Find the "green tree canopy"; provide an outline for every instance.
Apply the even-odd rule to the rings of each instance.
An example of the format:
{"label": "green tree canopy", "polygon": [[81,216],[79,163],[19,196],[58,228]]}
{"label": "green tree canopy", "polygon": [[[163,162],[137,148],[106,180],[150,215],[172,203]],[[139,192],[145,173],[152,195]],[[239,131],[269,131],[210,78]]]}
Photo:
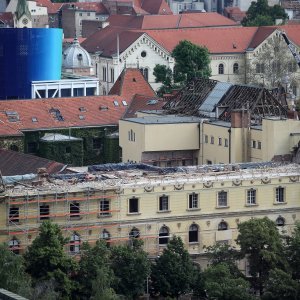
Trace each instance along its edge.
{"label": "green tree canopy", "polygon": [[6,245],[0,245],[0,287],[25,297],[29,297],[31,292],[30,289],[30,283],[31,279],[25,272],[25,266],[23,257],[21,255],[17,255],[13,253],[8,249]]}
{"label": "green tree canopy", "polygon": [[203,275],[204,277],[205,287],[207,295],[207,299],[210,300],[220,299],[225,300],[245,300],[256,299],[249,294],[249,283],[244,279],[240,277],[235,277],[230,271],[230,267],[224,263],[220,263],[209,267],[205,270]]}
{"label": "green tree canopy", "polygon": [[152,267],[151,279],[153,288],[156,294],[160,294],[163,296],[169,296],[178,298],[179,296],[190,292],[195,281],[197,273],[188,252],[184,249],[184,245],[180,237],[174,236],[169,242],[166,249],[165,249],[160,257],[156,259],[156,260]]}
{"label": "green tree canopy", "polygon": [[262,26],[275,25],[276,19],[282,19],[284,23],[288,18],[288,17],[284,10],[281,6],[277,5],[275,5],[271,7],[268,5],[268,0],[257,0],[256,2],[254,1],[253,0],[246,14],[246,16],[242,21],[242,25],[245,26]]}
{"label": "green tree canopy", "polygon": [[163,65],[156,65],[153,73],[155,77],[156,82],[161,82],[163,86],[159,89],[158,93],[162,94],[169,93],[174,89],[180,88],[188,81],[196,77],[201,77],[208,78],[211,74],[209,53],[207,48],[196,45],[189,41],[185,40],[184,41],[180,41],[178,45],[173,49],[172,54],[175,60],[174,73],[170,68]]}
{"label": "green tree canopy", "polygon": [[78,288],[76,292],[76,298],[85,299],[89,299],[92,295],[97,298],[103,297],[103,295],[109,292],[113,297],[113,291],[110,289],[115,279],[113,272],[110,266],[110,259],[111,253],[109,249],[104,241],[97,241],[95,246],[92,246],[85,242],[81,247],[81,258],[79,262],[79,270],[76,277],[77,281],[79,284]]}
{"label": "green tree canopy", "polygon": [[117,294],[123,295],[128,299],[136,299],[140,295],[144,293],[147,279],[150,274],[150,262],[147,257],[147,253],[142,249],[142,241],[133,238],[131,241],[131,245],[123,245],[112,247],[111,265],[114,273],[117,279],[114,288]]}
{"label": "green tree canopy", "polygon": [[275,269],[270,271],[269,277],[266,282],[265,289],[264,293],[261,300],[295,300],[300,299],[300,285],[297,281],[293,280],[291,275],[279,269]]}
{"label": "green tree canopy", "polygon": [[237,243],[241,249],[241,254],[249,260],[250,273],[254,279],[256,289],[259,289],[261,293],[263,292],[264,282],[267,280],[270,270],[275,268],[275,267],[283,269],[287,268],[287,262],[283,254],[284,249],[282,239],[277,228],[275,223],[266,217],[259,219],[251,219],[238,225],[239,234],[237,238]]}
{"label": "green tree canopy", "polygon": [[45,221],[40,225],[39,234],[28,248],[24,256],[26,263],[26,270],[36,282],[41,281],[50,281],[54,282],[55,290],[60,293],[62,298],[68,298],[70,295],[73,288],[74,288],[73,283],[70,277],[72,273],[76,268],[76,262],[72,258],[68,257],[64,250],[64,246],[68,241],[64,238],[58,225],[49,221]]}

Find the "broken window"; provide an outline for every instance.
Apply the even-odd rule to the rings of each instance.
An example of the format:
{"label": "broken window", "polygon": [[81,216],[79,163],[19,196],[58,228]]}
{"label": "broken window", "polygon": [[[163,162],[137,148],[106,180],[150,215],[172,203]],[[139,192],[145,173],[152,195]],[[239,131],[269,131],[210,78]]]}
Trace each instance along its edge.
{"label": "broken window", "polygon": [[196,224],[192,224],[189,228],[189,243],[198,242],[198,226]]}
{"label": "broken window", "polygon": [[169,229],[165,226],[164,226],[160,228],[159,233],[159,245],[163,245],[168,244],[169,238]]}
{"label": "broken window", "polygon": [[129,201],[129,213],[138,213],[139,211],[139,199],[134,197],[132,198],[130,198]]}
{"label": "broken window", "polygon": [[76,218],[80,217],[80,203],[78,202],[73,202],[71,203],[70,204],[70,218]]}
{"label": "broken window", "polygon": [[19,221],[19,207],[10,207],[9,210],[9,223],[18,223]]}
{"label": "broken window", "polygon": [[49,219],[49,214],[50,212],[49,205],[43,204],[44,205],[40,205],[39,209],[40,215],[40,220],[45,220]]}

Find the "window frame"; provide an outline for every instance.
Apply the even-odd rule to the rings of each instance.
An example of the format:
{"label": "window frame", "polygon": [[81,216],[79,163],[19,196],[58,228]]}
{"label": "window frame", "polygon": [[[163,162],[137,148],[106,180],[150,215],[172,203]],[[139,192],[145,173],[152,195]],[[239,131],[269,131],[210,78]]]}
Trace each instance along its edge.
{"label": "window frame", "polygon": [[158,211],[161,212],[169,212],[170,210],[169,195],[163,194],[158,197]]}
{"label": "window frame", "polygon": [[223,220],[220,222],[219,221],[218,227],[218,231],[224,231],[229,229],[228,223]]}
{"label": "window frame", "polygon": [[246,205],[249,206],[257,205],[257,190],[252,188],[246,191]]}
{"label": "window frame", "polygon": [[[199,243],[199,226],[196,224],[194,223],[189,226],[188,237],[190,245],[192,243]],[[192,230],[193,227],[197,229],[196,230]]]}
{"label": "window frame", "polygon": [[[39,220],[43,221],[44,220],[49,220],[50,218],[50,205],[45,203],[39,205]],[[43,207],[45,208],[42,208]]]}
{"label": "window frame", "polygon": [[71,236],[69,244],[69,251],[70,253],[75,255],[80,253],[80,249],[81,241],[80,235],[78,233],[74,232]]}
{"label": "window frame", "polygon": [[[286,192],[284,187],[280,186],[279,186],[275,188],[275,203],[286,203],[285,198],[286,198],[285,196]],[[282,201],[278,201],[281,200],[278,198],[282,198]]]}
{"label": "window frame", "polygon": [[[224,190],[220,190],[222,191],[218,191],[217,194],[217,207],[220,208],[224,208],[228,207],[228,191]],[[220,198],[225,195],[225,197],[226,205],[222,205],[220,204],[222,200],[223,201],[225,200]]]}
{"label": "window frame", "polygon": [[[69,203],[69,215],[70,219],[77,219],[81,217],[80,212],[80,202],[73,201]],[[74,212],[75,211],[77,212]]]}
{"label": "window frame", "polygon": [[[158,242],[159,246],[164,246],[168,244],[170,236],[170,231],[168,227],[164,225],[159,229],[158,238]],[[166,232],[163,232],[164,231]]]}
{"label": "window frame", "polygon": [[102,198],[104,199],[100,199],[99,204],[99,216],[102,217],[106,217],[111,216],[110,207],[110,200],[106,198]]}
{"label": "window frame", "polygon": [[194,210],[199,209],[199,194],[194,192],[189,194],[188,195],[188,209],[190,210]]}
{"label": "window frame", "polygon": [[19,216],[20,218],[20,209],[19,207],[11,206],[13,207],[9,207],[9,219],[8,217],[9,222],[7,223],[11,224],[16,223],[17,225],[20,221]]}
{"label": "window frame", "polygon": [[225,68],[224,63],[219,63],[218,68],[218,74],[220,75],[224,75],[225,71]]}
{"label": "window frame", "polygon": [[[128,201],[128,214],[137,214],[141,213],[139,212],[140,207],[139,198],[132,196],[134,197],[129,198]],[[132,201],[136,202],[134,206],[132,203],[130,202],[134,202]],[[134,208],[136,207],[136,209],[132,209]],[[133,207],[131,206],[133,205]]]}

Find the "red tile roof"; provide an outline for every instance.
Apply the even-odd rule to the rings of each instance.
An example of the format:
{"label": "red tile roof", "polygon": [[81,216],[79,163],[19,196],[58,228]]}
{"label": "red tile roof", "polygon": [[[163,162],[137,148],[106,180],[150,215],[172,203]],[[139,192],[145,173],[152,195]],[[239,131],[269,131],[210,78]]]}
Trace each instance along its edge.
{"label": "red tile roof", "polygon": [[10,12],[1,12],[0,15],[0,23],[2,23],[10,27],[14,27],[14,25],[13,14]]}
{"label": "red tile roof", "polygon": [[106,14],[108,15],[109,13],[105,6],[100,2],[70,2],[68,3],[64,3],[63,7],[66,8],[70,8],[70,7],[78,10],[91,11],[95,12],[98,14]]}
{"label": "red tile roof", "polygon": [[241,22],[246,16],[246,12],[241,11],[239,7],[225,7],[224,10],[224,15],[233,20],[237,22]]}
{"label": "red tile roof", "polygon": [[63,170],[67,166],[64,164],[36,156],[8,150],[0,149],[0,169],[3,176],[9,176],[29,174],[31,173],[36,174],[38,168],[45,168],[49,174],[54,174],[58,173]]}
{"label": "red tile roof", "polygon": [[141,95],[136,94],[133,98],[131,103],[127,110],[127,111],[123,118],[132,118],[136,117],[136,112],[144,110],[148,110],[152,111],[161,110],[165,103],[167,102],[157,97],[153,97]]}
{"label": "red tile roof", "polygon": [[139,69],[128,68],[124,69],[111,89],[108,95],[118,95],[131,100],[135,94],[145,95],[151,97],[157,97],[154,91],[148,82],[144,78]]}
{"label": "red tile roof", "polygon": [[[25,130],[32,130],[58,128],[80,127],[110,125],[117,125],[119,120],[123,115],[127,107],[123,105],[121,101],[124,100],[124,96],[115,96],[94,96],[75,98],[58,98],[42,99],[20,100],[6,100],[0,101],[0,134],[5,135],[14,135]],[[16,112],[19,120],[14,121],[10,121],[7,112]],[[56,113],[62,116],[63,121],[59,121],[56,117]],[[129,105],[132,95],[127,101]],[[113,103],[117,101],[118,107]],[[33,117],[38,120],[33,121]]]}
{"label": "red tile roof", "polygon": [[213,12],[211,13],[193,13],[174,15],[146,15],[140,16],[118,15],[113,15],[109,17],[107,21],[110,23],[110,26],[119,27],[123,27],[138,29],[161,29],[184,28],[214,27],[223,26],[237,26],[237,23],[217,13]]}
{"label": "red tile roof", "polygon": [[124,28],[117,28],[109,26],[96,32],[87,38],[81,45],[83,47],[90,53],[98,52],[103,53],[100,55],[109,57],[112,55],[117,53],[117,36],[119,36],[119,49],[121,54],[124,51],[135,41],[144,33],[139,31],[124,30]]}
{"label": "red tile roof", "polygon": [[172,15],[173,13],[172,11],[165,0],[143,0],[141,6],[141,8],[151,14],[155,15],[159,14],[160,15]]}
{"label": "red tile roof", "polygon": [[64,3],[54,3],[50,1],[52,0],[36,0],[37,5],[40,6],[47,7],[48,13],[49,14],[55,14],[63,7]]}

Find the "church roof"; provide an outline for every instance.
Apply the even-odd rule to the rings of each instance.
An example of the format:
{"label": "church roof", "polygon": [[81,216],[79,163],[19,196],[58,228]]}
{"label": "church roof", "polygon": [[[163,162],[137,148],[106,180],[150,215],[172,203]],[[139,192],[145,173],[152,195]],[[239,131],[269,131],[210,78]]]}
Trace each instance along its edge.
{"label": "church roof", "polygon": [[16,15],[17,20],[21,20],[19,19],[24,15],[28,17],[30,20],[31,18],[31,14],[29,10],[28,5],[26,0],[18,0],[16,11],[15,13]]}
{"label": "church roof", "polygon": [[62,64],[63,68],[89,68],[92,66],[91,62],[91,58],[89,54],[85,49],[81,47],[77,39],[78,38],[75,38],[72,44],[64,51],[63,56],[63,60]]}

